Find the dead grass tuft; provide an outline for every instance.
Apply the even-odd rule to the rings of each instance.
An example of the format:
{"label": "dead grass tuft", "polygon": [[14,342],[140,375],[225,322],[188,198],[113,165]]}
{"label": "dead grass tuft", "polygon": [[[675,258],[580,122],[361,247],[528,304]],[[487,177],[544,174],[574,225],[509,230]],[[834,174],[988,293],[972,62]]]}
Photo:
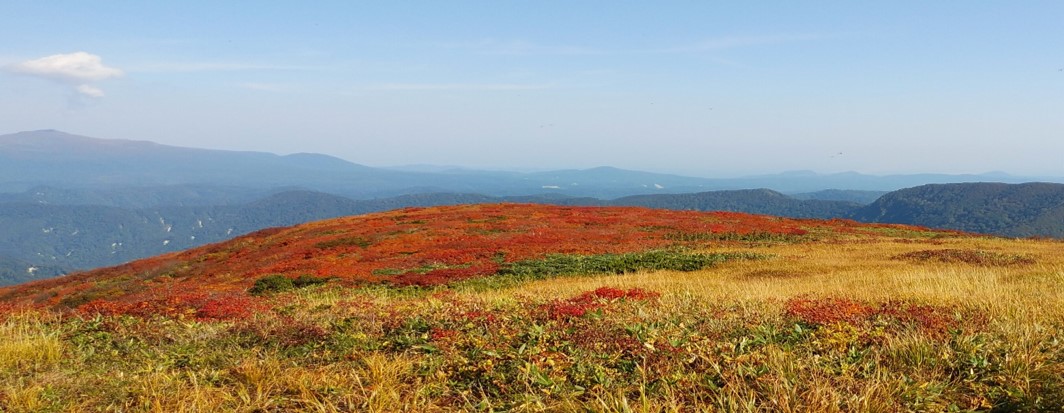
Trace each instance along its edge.
{"label": "dead grass tuft", "polygon": [[895,256],[894,259],[922,262],[960,263],[983,266],[1003,266],[1026,265],[1037,263],[1034,259],[1028,256],[1015,254],[1007,254],[978,250],[956,249],[937,249],[916,251]]}

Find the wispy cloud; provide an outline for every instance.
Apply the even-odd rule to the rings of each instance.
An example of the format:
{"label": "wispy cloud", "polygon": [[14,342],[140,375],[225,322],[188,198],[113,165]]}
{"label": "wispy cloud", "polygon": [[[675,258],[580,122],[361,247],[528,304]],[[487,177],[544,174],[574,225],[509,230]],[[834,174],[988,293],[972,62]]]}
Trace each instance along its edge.
{"label": "wispy cloud", "polygon": [[4,70],[10,73],[45,79],[71,87],[73,91],[83,96],[97,98],[104,96],[104,92],[92,83],[123,76],[124,72],[122,70],[104,65],[100,56],[81,51],[67,54],[57,54],[4,66]]}
{"label": "wispy cloud", "polygon": [[82,95],[95,98],[99,98],[105,96],[104,92],[100,89],[96,87],[87,84],[83,84],[76,87],[76,91]]}
{"label": "wispy cloud", "polygon": [[247,83],[242,83],[237,86],[245,89],[257,91],[274,92],[295,92],[299,90],[299,88],[291,84],[275,83],[264,83],[251,82]]}
{"label": "wispy cloud", "polygon": [[256,71],[292,71],[313,70],[317,68],[312,66],[271,64],[240,62],[164,62],[146,64],[128,68],[132,72],[165,73],[215,72]]}
{"label": "wispy cloud", "polygon": [[464,43],[449,43],[442,46],[449,48],[466,49],[485,54],[516,55],[558,55],[581,56],[611,55],[660,54],[673,54],[707,52],[779,44],[803,42],[821,39],[825,36],[812,34],[784,34],[782,35],[727,36],[712,37],[684,44],[642,48],[624,48],[592,47],[576,45],[548,45],[522,40],[513,40],[505,41],[490,39]]}
{"label": "wispy cloud", "polygon": [[397,91],[452,91],[457,90],[480,91],[498,91],[547,89],[553,87],[548,84],[495,83],[385,83],[371,86],[367,89],[374,90]]}

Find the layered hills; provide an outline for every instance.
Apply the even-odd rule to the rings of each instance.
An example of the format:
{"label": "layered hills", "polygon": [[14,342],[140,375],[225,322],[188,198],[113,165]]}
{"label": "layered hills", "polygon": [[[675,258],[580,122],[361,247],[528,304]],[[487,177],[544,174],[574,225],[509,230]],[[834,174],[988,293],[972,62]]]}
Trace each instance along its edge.
{"label": "layered hills", "polygon": [[[713,179],[626,170],[610,167],[525,173],[444,168],[380,168],[361,165],[323,154],[295,154],[282,156],[269,153],[213,150],[170,146],[144,141],[93,138],[52,130],[42,130],[0,135],[0,192],[20,192],[43,186],[75,190],[108,190],[132,188],[207,186],[261,191],[287,187],[321,191],[359,199],[432,192],[478,193],[495,196],[506,196],[548,193],[608,199],[641,194],[682,193],[758,188],[766,188],[787,193],[802,193],[833,189],[887,191],[924,184],[982,181],[1023,182],[1033,179],[997,174],[965,175],[916,174],[910,175],[872,176],[849,172],[824,175],[801,171],[759,176]],[[200,193],[201,200],[213,194]]]}
{"label": "layered hills", "polygon": [[[156,206],[136,209],[93,205],[65,205],[48,203],[66,192],[43,188],[12,201],[0,201],[0,250],[0,284],[10,284],[62,274],[70,271],[118,264],[135,259],[217,242],[264,228],[291,225],[310,221],[407,207],[505,202],[595,206],[635,206],[679,210],[744,212],[803,218],[847,218],[865,222],[898,223],[1019,237],[1033,236],[1064,237],[1064,219],[1060,219],[1064,192],[1064,184],[984,184],[976,183],[927,186],[893,192],[866,206],[853,202],[816,199],[799,199],[769,190],[743,190],[680,194],[638,195],[609,200],[548,195],[497,197],[487,195],[443,193],[415,194],[361,201],[314,191],[284,191],[250,202],[219,205]],[[249,196],[236,191],[232,196]],[[826,195],[844,197],[847,193]]]}
{"label": "layered hills", "polygon": [[1007,181],[1019,179],[1005,175],[963,176],[914,175],[878,177],[849,173],[826,175],[804,172],[729,179],[707,179],[606,168],[525,173],[425,167],[391,169],[370,167],[319,154],[276,155],[267,153],[207,150],[169,146],[145,141],[99,139],[46,130],[0,136],[0,286],[191,248],[265,228],[413,206],[509,202],[596,206],[638,206],[678,210],[733,211],[805,218],[849,218],[867,222],[901,223],[1011,236],[1064,236],[1064,225],[1059,207],[1064,189],[1060,184],[1030,184],[1020,185],[969,183],[939,184],[885,193],[899,185],[992,178]]}
{"label": "layered hills", "polygon": [[555,191],[574,196],[614,197],[640,193],[687,192],[714,189],[714,180],[623,170],[606,167],[589,169],[531,173],[455,170],[424,172],[369,167],[321,154],[295,154],[282,156],[268,153],[214,150],[169,146],[146,141],[103,139],[75,135],[53,130],[41,130],[0,136],[0,192],[19,192],[42,186],[70,189],[101,189],[199,185],[242,188],[246,191],[292,187],[328,192],[358,199],[430,192],[473,192],[503,196]]}

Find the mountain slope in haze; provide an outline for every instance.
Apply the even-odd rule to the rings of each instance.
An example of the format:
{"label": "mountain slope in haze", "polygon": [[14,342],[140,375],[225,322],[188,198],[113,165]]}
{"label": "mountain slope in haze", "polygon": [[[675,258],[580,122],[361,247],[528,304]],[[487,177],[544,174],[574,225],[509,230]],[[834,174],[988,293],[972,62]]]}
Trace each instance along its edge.
{"label": "mountain slope in haze", "polygon": [[731,211],[803,218],[829,218],[846,216],[861,205],[849,202],[814,200],[798,200],[768,189],[749,190],[720,191],[685,194],[639,195],[621,198],[610,201],[610,205],[640,206],[654,208],[706,211]]}
{"label": "mountain slope in haze", "polygon": [[302,153],[282,156],[269,153],[211,150],[170,146],[144,141],[101,139],[75,135],[53,130],[41,130],[0,136],[0,192],[19,192],[42,186],[70,189],[120,189],[131,187],[198,185],[243,187],[261,190],[282,187],[298,187],[358,198],[367,198],[415,193],[444,192],[471,192],[502,196],[559,191],[571,196],[614,197],[640,193],[673,192],[707,189],[712,180],[607,168],[598,168],[538,174],[486,171],[458,170],[419,172],[367,167],[327,155]]}
{"label": "mountain slope in haze", "polygon": [[46,186],[37,186],[22,192],[14,192],[0,193],[0,204],[9,203],[24,203],[46,205],[86,205],[105,206],[135,209],[171,206],[212,206],[242,204],[254,201],[276,193],[285,192],[296,188],[273,188],[269,189],[228,186],[183,184],[184,185],[170,185],[84,189],[68,189]]}
{"label": "mountain slope in haze", "polygon": [[[701,178],[626,170],[611,167],[527,173],[424,166],[413,168],[375,168],[353,163],[328,155],[302,153],[282,156],[268,153],[198,149],[163,145],[146,141],[103,139],[75,135],[53,130],[42,130],[0,135],[0,192],[22,192],[41,186],[73,190],[97,190],[124,191],[129,188],[197,186],[241,188],[245,191],[271,191],[299,188],[327,192],[357,199],[367,199],[417,193],[449,192],[507,196],[549,194],[610,199],[632,195],[682,193],[763,188],[789,193],[837,189],[885,191],[929,183],[988,181],[1019,182],[1032,180],[1004,175],[912,175],[872,176],[855,173],[819,174],[809,171],[724,179]],[[104,203],[110,205],[134,208],[142,205]]]}
{"label": "mountain slope in haze", "polygon": [[302,185],[313,182],[323,188],[376,184],[392,179],[409,178],[409,174],[378,170],[324,155],[301,154],[282,156],[267,153],[212,150],[168,146],[146,141],[100,139],[74,135],[52,130],[42,130],[0,136],[0,190],[16,191],[44,185],[65,188],[111,188],[116,187],[197,184],[244,186],[257,188]]}
{"label": "mountain slope in haze", "polygon": [[1051,183],[1004,184],[1000,183],[954,184],[927,185],[895,191],[885,195],[875,202],[855,212],[851,217],[864,222],[898,223],[1017,237],[1040,236],[1064,238],[1064,185]]}
{"label": "mountain slope in haze", "polygon": [[998,172],[992,172],[981,174],[935,174],[931,173],[915,174],[871,175],[854,172],[847,172],[820,174],[810,171],[793,171],[776,174],[754,176],[730,179],[729,184],[737,186],[728,189],[768,188],[788,193],[798,193],[813,192],[832,189],[875,191],[887,192],[927,184],[965,183],[990,181],[1008,183],[1020,183],[1038,180],[1064,182],[1064,178],[1038,178],[1014,176]]}
{"label": "mountain slope in haze", "polygon": [[851,190],[830,189],[813,192],[799,193],[790,193],[786,195],[801,200],[814,200],[851,202],[863,205],[869,205],[888,191],[873,191]]}

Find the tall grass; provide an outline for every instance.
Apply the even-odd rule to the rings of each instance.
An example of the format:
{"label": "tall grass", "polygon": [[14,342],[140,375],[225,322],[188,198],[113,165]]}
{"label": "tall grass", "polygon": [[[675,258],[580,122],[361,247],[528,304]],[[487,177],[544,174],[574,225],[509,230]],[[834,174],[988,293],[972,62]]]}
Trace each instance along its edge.
{"label": "tall grass", "polygon": [[15,375],[21,372],[45,369],[55,365],[62,356],[64,346],[57,332],[50,328],[49,323],[55,321],[53,316],[34,312],[28,311],[14,314],[10,316],[0,324],[0,372],[6,375],[10,374]]}
{"label": "tall grass", "polygon": [[[706,268],[681,271],[650,266],[627,268],[619,274],[533,278],[489,288],[449,288],[400,292],[384,287],[357,289],[317,286],[275,294],[272,310],[243,321],[215,322],[120,316],[81,318],[38,312],[17,312],[0,322],[0,411],[276,412],[515,411],[691,412],[696,411],[934,411],[965,410],[1040,411],[1064,408],[1064,256],[1054,242],[957,237],[941,239],[872,239],[851,243],[824,241],[707,249],[699,254],[771,254],[770,259],[722,261]],[[1034,263],[992,266],[955,262],[897,260],[896,255],[936,249],[971,250],[1030,257]],[[795,300],[854,306],[853,320],[832,319],[831,307],[825,314],[788,312]],[[548,264],[586,265],[561,259]]]}

